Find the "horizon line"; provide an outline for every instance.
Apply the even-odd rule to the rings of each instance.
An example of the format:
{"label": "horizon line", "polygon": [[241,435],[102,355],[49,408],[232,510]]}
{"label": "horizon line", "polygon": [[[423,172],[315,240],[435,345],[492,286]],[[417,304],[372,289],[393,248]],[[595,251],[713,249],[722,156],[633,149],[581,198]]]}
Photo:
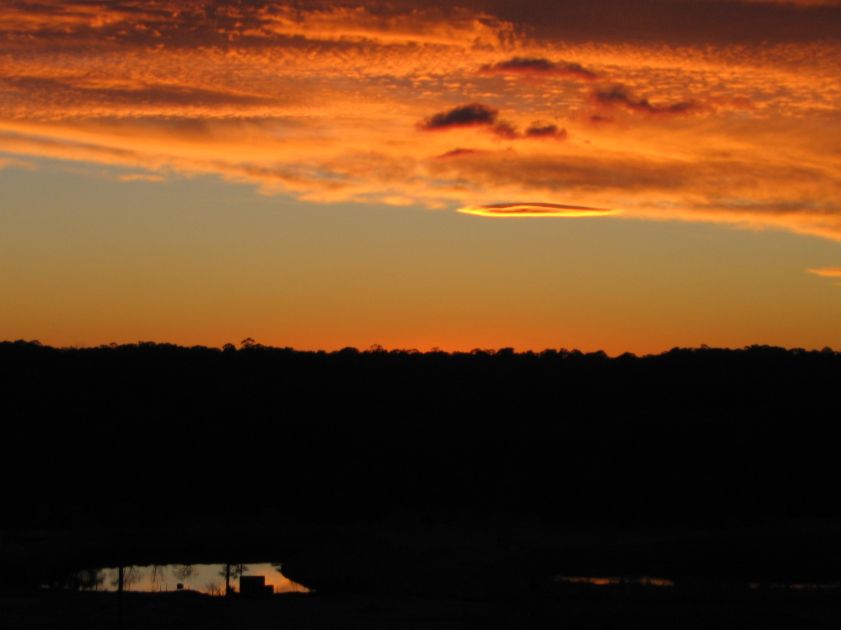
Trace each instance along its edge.
{"label": "horizon line", "polygon": [[162,347],[183,350],[203,350],[223,353],[265,351],[279,351],[300,354],[314,354],[335,355],[345,353],[373,355],[378,354],[436,355],[459,356],[479,355],[498,356],[536,356],[552,354],[584,356],[614,359],[626,357],[642,358],[657,357],[678,352],[744,352],[764,350],[779,351],[795,354],[841,354],[841,352],[827,345],[820,348],[789,347],[767,344],[751,344],[739,347],[701,345],[695,346],[675,346],[667,350],[639,354],[627,351],[611,355],[603,350],[584,351],[576,348],[552,348],[517,350],[509,345],[492,348],[474,348],[470,350],[445,350],[434,346],[426,350],[414,348],[387,348],[379,344],[373,344],[365,348],[346,346],[335,350],[317,349],[300,349],[289,346],[277,346],[262,344],[251,338],[246,338],[237,345],[231,343],[215,346],[198,344],[192,345],[146,340],[119,344],[115,342],[85,346],[56,346],[43,343],[36,339],[0,340],[0,349],[6,346],[24,346],[37,347],[45,350],[66,351],[115,350],[133,348],[149,349]]}

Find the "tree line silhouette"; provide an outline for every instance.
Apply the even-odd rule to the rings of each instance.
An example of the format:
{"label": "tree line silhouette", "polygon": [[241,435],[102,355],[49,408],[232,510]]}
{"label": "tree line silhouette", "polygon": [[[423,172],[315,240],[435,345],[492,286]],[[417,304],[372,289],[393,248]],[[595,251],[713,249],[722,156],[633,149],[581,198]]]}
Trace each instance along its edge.
{"label": "tree line silhouette", "polygon": [[218,516],[246,519],[272,514],[295,519],[333,522],[383,518],[395,513],[436,512],[459,518],[524,517],[555,523],[658,527],[750,522],[759,519],[841,515],[841,492],[837,472],[841,353],[758,346],[735,350],[700,347],[641,357],[561,350],[519,353],[509,349],[460,353],[342,349],[332,353],[265,347],[248,338],[237,348],[184,347],[151,343],[84,348],[54,348],[22,341],[0,343],[0,408],[5,446],[0,461],[4,507],[0,529],[68,528],[91,522],[116,526]]}

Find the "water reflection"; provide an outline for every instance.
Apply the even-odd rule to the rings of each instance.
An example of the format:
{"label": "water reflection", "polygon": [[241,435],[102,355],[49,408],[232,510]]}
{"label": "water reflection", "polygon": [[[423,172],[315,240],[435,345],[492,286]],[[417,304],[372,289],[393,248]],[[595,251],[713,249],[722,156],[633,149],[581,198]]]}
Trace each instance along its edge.
{"label": "water reflection", "polygon": [[[163,592],[181,590],[188,590],[216,596],[224,595],[227,581],[234,591],[238,591],[240,578],[244,576],[264,576],[266,587],[270,587],[273,593],[310,593],[310,589],[303,585],[295,582],[283,575],[280,564],[270,563],[257,563],[248,565],[204,564],[178,564],[123,567],[123,590],[139,592]],[[80,571],[69,580],[67,586],[75,589],[84,590],[117,591],[119,587],[120,577],[118,568],[100,568]]]}
{"label": "water reflection", "polygon": [[[583,585],[601,587],[631,585],[650,587],[675,587],[675,582],[670,579],[646,576],[630,577],[573,576],[555,575],[553,579],[555,583]],[[767,589],[774,590],[808,591],[841,590],[841,582],[817,583],[787,582],[751,582],[740,585],[754,591]]]}
{"label": "water reflection", "polygon": [[841,589],[841,583],[837,582],[829,583],[765,583],[753,582],[747,585],[752,590],[772,589],[777,590],[781,589],[799,591],[811,591],[832,590]]}
{"label": "water reflection", "polygon": [[582,576],[569,576],[557,575],[553,577],[556,583],[577,584],[596,586],[641,585],[639,586],[662,587],[674,587],[674,582],[668,579],[647,576],[633,577],[604,577]]}

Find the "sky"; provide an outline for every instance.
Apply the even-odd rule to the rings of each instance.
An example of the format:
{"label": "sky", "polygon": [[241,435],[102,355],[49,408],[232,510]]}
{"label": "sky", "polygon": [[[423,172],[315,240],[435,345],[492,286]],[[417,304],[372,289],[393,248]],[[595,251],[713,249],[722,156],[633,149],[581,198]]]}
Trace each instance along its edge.
{"label": "sky", "polygon": [[33,339],[60,346],[155,341],[217,346],[249,337],[268,345],[330,350],[345,346],[461,350],[502,347],[657,352],[676,346],[769,344],[811,348],[841,345],[841,0],[684,0],[296,2],[213,0],[15,0],[0,5],[0,339]]}

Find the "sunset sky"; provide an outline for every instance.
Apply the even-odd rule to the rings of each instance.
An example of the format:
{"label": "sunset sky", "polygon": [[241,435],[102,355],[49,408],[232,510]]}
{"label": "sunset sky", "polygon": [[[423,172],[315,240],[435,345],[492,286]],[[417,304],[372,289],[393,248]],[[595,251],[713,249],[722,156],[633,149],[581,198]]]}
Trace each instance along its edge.
{"label": "sunset sky", "polygon": [[766,344],[841,349],[841,0],[483,0],[407,2],[176,0],[8,0],[0,3],[0,339],[35,339],[58,346],[146,340],[218,346],[250,336],[265,344],[311,349],[347,346],[463,350],[498,347],[657,352],[674,346]]}

